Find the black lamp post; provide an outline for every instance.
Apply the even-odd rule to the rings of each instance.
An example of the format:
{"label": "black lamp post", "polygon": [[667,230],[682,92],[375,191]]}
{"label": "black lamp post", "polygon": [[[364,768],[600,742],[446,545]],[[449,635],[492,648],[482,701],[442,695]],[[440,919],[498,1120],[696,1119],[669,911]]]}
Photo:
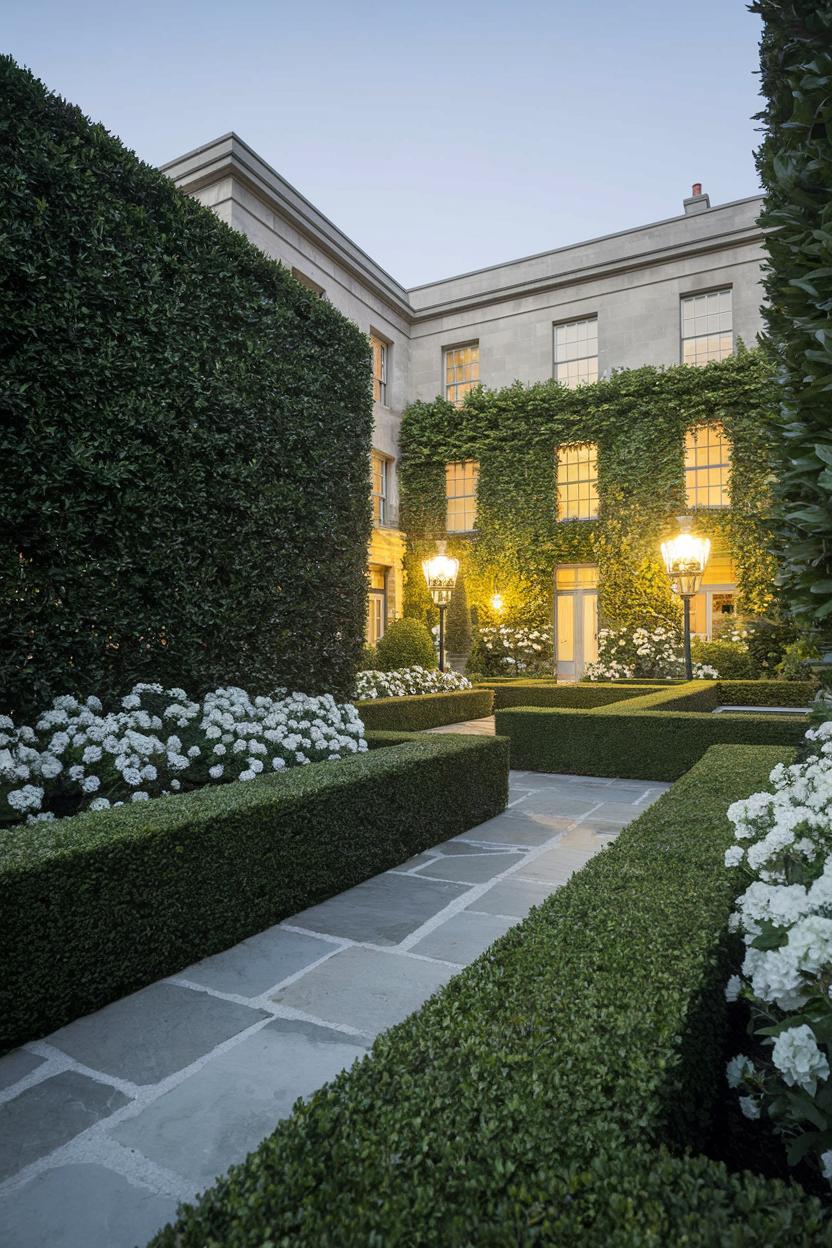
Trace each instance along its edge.
{"label": "black lamp post", "polygon": [[691,680],[693,676],[691,649],[690,608],[691,601],[699,589],[710,552],[710,539],[695,536],[691,531],[693,520],[688,516],[678,516],[680,532],[676,537],[662,544],[661,550],[667,572],[671,579],[673,590],[682,597],[684,616],[684,657],[686,679]]}
{"label": "black lamp post", "polygon": [[446,541],[438,541],[437,546],[437,553],[422,561],[422,568],[430,595],[439,612],[439,670],[444,672],[445,656],[445,631],[444,616],[454,590],[459,568],[459,561],[445,553]]}

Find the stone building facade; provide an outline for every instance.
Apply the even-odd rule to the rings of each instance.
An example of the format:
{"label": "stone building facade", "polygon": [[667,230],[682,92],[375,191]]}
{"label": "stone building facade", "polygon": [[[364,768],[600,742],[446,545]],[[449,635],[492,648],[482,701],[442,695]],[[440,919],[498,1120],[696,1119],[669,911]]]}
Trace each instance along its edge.
{"label": "stone building facade", "polygon": [[[372,341],[375,429],[370,475],[374,506],[374,529],[369,551],[370,587],[368,638],[373,641],[401,611],[404,536],[398,526],[399,426],[407,404],[441,394],[457,403],[477,383],[493,388],[556,377],[568,386],[594,380],[615,370],[645,365],[700,364],[732,353],[740,340],[753,347],[761,328],[762,231],[756,223],[761,199],[753,197],[713,206],[696,183],[679,216],[409,289],[402,286],[233,133],[226,135],[162,167],[181,189],[201,201],[359,325]],[[723,593],[730,593],[730,569],[723,568]]]}

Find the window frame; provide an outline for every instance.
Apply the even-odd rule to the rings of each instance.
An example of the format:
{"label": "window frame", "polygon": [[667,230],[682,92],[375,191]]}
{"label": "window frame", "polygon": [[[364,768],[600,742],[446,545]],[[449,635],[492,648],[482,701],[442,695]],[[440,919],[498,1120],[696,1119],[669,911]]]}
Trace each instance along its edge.
{"label": "window frame", "polygon": [[[722,421],[706,421],[685,429],[683,458],[684,472],[685,504],[687,511],[725,511],[731,508],[732,446]],[[716,462],[709,461],[703,464],[688,465],[688,449],[697,450],[696,445],[689,449],[688,440],[690,435],[698,436],[701,432],[717,430],[721,433],[721,440],[727,449],[727,457]],[[708,491],[712,488],[709,480],[704,484],[697,485],[697,473],[708,472],[719,469],[721,478],[719,488],[724,501],[717,503],[695,501],[697,489]]]}
{"label": "window frame", "polygon": [[294,279],[319,298],[325,298],[325,288],[318,283],[302,270],[293,265],[291,268],[291,273]]}
{"label": "window frame", "polygon": [[[575,316],[552,322],[552,378],[568,388],[573,389],[584,384],[592,384],[598,380],[600,375],[599,364],[599,316],[597,312],[584,316]],[[572,326],[591,322],[595,322],[595,354],[586,356],[573,356],[566,360],[558,360],[557,355],[557,344],[558,330],[565,329]],[[595,359],[595,377],[591,379],[576,379],[574,384],[558,377],[558,366],[591,359]]]}
{"label": "window frame", "polygon": [[[446,532],[450,534],[468,534],[477,532],[478,508],[478,493],[480,466],[479,460],[473,459],[448,461],[445,465],[445,522]],[[466,477],[465,469],[469,466],[473,466],[472,477],[472,492],[449,494],[450,478],[450,470],[456,468],[463,469],[462,478],[465,485]],[[472,524],[462,528],[450,527],[450,503],[459,499],[473,500],[472,507],[467,506],[463,503],[462,510],[463,518],[467,518],[468,512],[472,511]]]}
{"label": "window frame", "polygon": [[[386,409],[390,406],[388,398],[390,342],[375,330],[371,328],[369,332],[369,337],[371,345],[372,357],[373,401]],[[381,376],[377,379],[375,369],[375,343],[380,347],[379,355]],[[379,390],[379,397],[374,396],[377,383]]]}
{"label": "window frame", "polygon": [[[383,636],[386,630],[388,603],[389,575],[390,569],[384,565],[370,564],[368,568],[368,578],[370,582],[368,588],[367,625],[365,635],[366,644],[373,645]],[[370,626],[371,614],[380,602],[380,630],[377,637],[372,638]],[[383,576],[384,584],[382,588],[377,588],[372,585],[371,580],[373,571],[379,572]]]}
{"label": "window frame", "polygon": [[[727,284],[680,294],[679,299],[679,362],[694,367],[703,367],[708,363],[727,358],[734,354],[736,343],[734,328],[733,284]],[[685,342],[694,342],[699,339],[715,336],[723,337],[722,330],[717,335],[705,334],[693,335],[686,337],[684,333],[684,307],[686,301],[710,295],[717,295],[728,292],[731,297],[731,327],[730,331],[731,345],[728,354],[712,357],[701,364],[684,360]]]}
{"label": "window frame", "polygon": [[[555,511],[557,523],[584,523],[598,520],[600,513],[600,498],[598,488],[598,470],[599,448],[597,441],[563,443],[555,447]],[[589,463],[594,453],[594,476],[578,477],[573,481],[563,480],[563,487],[573,486],[578,487],[585,484],[590,486],[590,501],[594,501],[594,510],[589,515],[563,515],[561,500],[561,454],[570,450],[579,451],[584,448],[590,452]],[[581,468],[581,460],[576,460],[577,467]],[[580,506],[580,496],[577,501]],[[564,462],[563,467],[569,466]]]}
{"label": "window frame", "polygon": [[[371,498],[373,505],[373,528],[379,528],[388,527],[389,511],[389,491],[391,458],[372,447],[370,459],[371,472],[370,470]],[[376,483],[375,470],[376,464],[380,465],[381,491],[377,492],[375,487]],[[376,516],[376,499],[379,503],[377,520]]]}
{"label": "window frame", "polygon": [[[442,394],[446,401],[450,402],[457,408],[463,404],[465,395],[481,384],[480,370],[481,360],[479,339],[472,339],[467,341],[442,346],[441,366],[442,370]],[[477,350],[477,378],[472,381],[466,380],[449,383],[447,379],[448,357],[453,352],[473,349]],[[459,386],[468,386],[461,398],[451,398],[448,390],[452,387],[458,392]]]}

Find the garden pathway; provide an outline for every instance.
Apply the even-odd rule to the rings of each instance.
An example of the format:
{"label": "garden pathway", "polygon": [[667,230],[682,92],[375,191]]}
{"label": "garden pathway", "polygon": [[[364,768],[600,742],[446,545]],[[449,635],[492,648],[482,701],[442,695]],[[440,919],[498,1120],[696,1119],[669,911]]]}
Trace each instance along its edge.
{"label": "garden pathway", "polygon": [[504,813],[220,954],[124,998],[0,1059],[0,1243],[5,1248],[134,1248],[174,1216],[178,1201],[191,1199],[258,1144],[293,1105],[367,1052],[375,1036],[408,1015],[565,881],[669,786],[658,783],[512,772],[509,805]]}

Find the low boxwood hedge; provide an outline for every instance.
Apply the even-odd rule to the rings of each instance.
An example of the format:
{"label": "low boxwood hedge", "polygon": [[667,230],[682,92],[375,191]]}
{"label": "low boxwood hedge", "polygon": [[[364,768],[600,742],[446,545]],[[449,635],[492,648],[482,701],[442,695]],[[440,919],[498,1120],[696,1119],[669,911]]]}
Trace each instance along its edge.
{"label": "low boxwood hedge", "polygon": [[437,726],[481,718],[491,714],[493,707],[493,695],[490,689],[478,687],[453,692],[362,700],[354,703],[367,729],[410,732],[422,731]]}
{"label": "low boxwood hedge", "polygon": [[0,837],[0,1051],[48,1031],[208,954],[218,952],[304,908],[402,862],[411,855],[499,813],[507,801],[508,743],[489,737],[435,735],[336,762],[324,762],[250,782],[219,786],[99,813],[13,829]]}
{"label": "low boxwood hedge", "polygon": [[732,1175],[720,1163],[669,1151],[700,1147],[709,1132],[712,1105],[723,1081],[724,984],[729,972],[726,926],[732,903],[732,881],[721,860],[731,837],[726,806],[764,785],[770,768],[791,754],[771,748],[719,747],[565,885],[413,1016],[377,1040],[370,1055],[301,1104],[254,1153],[154,1239],[155,1248],[258,1248],[266,1244],[337,1248],[426,1246],[452,1248],[542,1243],[597,1248],[666,1248],[670,1245],[799,1248],[832,1242],[829,1212],[799,1188],[747,1174]]}
{"label": "low boxwood hedge", "polygon": [[589,708],[606,705],[639,697],[651,691],[654,686],[648,683],[627,685],[612,683],[557,684],[552,681],[529,680],[506,682],[483,682],[478,685],[478,689],[491,689],[494,695],[494,708],[499,709],[511,706],[557,706],[571,708],[578,707]]}
{"label": "low boxwood hedge", "polygon": [[503,709],[496,713],[496,733],[510,737],[512,767],[531,771],[675,781],[693,766],[710,746],[718,744],[747,744],[795,746],[808,726],[805,717],[744,713],[704,714],[700,712],[630,708],[631,703],[592,710],[532,707]]}

